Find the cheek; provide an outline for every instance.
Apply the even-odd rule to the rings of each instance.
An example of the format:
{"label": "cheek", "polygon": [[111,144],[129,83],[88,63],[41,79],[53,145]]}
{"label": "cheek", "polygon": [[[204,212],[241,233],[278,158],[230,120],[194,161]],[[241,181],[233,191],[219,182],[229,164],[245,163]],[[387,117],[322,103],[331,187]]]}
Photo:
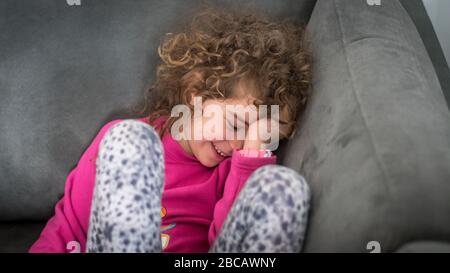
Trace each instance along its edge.
{"label": "cheek", "polygon": [[212,167],[216,166],[220,162],[215,159],[213,155],[213,151],[212,149],[211,142],[207,141],[192,141],[191,147],[192,153],[193,153],[195,158],[202,164],[207,167]]}
{"label": "cheek", "polygon": [[209,152],[210,148],[210,143],[209,141],[199,140],[201,141],[197,141],[193,140],[195,141],[190,141],[190,144],[192,152],[195,156],[195,157],[199,158],[207,156]]}
{"label": "cheek", "polygon": [[189,144],[192,152],[195,156],[196,155],[198,154],[200,149],[202,145],[201,144],[202,141],[189,140]]}

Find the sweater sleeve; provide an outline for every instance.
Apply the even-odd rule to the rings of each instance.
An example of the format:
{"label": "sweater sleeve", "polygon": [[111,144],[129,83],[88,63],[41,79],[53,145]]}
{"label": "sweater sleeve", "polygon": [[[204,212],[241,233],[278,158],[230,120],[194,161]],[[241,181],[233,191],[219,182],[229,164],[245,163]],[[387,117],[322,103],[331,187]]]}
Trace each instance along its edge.
{"label": "sweater sleeve", "polygon": [[86,236],[92,196],[95,180],[95,160],[97,155],[100,142],[107,130],[114,124],[121,120],[116,120],[108,123],[102,127],[100,131],[86,150],[81,157],[76,166],[69,174],[66,181],[63,197],[56,203],[54,215],[48,221],[36,242],[29,249],[29,253],[62,253],[75,251],[84,252],[86,241]]}
{"label": "sweater sleeve", "polygon": [[220,232],[222,226],[235,200],[251,174],[257,169],[262,166],[276,163],[276,156],[274,155],[266,158],[260,157],[247,157],[243,155],[237,150],[235,150],[232,155],[230,170],[225,182],[222,196],[216,204],[214,209],[213,220],[210,226],[208,236],[209,245],[211,246]]}
{"label": "sweater sleeve", "polygon": [[49,219],[45,227],[41,233],[37,241],[33,244],[29,250],[30,253],[66,253],[66,244],[72,241],[77,242],[81,241],[76,237],[76,232],[73,228],[68,218],[72,216],[72,209],[70,203],[70,189],[72,188],[73,182],[76,172],[76,168],[71,171],[66,180],[65,191],[65,195],[56,203],[54,216]]}

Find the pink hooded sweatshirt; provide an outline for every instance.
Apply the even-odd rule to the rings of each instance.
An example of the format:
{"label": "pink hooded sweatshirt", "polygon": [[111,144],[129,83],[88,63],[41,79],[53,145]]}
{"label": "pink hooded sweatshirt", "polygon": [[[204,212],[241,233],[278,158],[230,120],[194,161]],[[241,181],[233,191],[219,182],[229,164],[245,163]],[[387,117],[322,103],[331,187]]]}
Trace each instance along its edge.
{"label": "pink hooded sweatshirt", "polygon": [[[217,236],[226,217],[236,197],[253,171],[262,166],[276,163],[276,155],[266,158],[245,157],[235,150],[232,155],[213,168],[205,167],[194,157],[185,152],[178,142],[168,133],[162,137],[165,165],[165,177],[161,213],[162,218],[161,235],[163,252],[207,252]],[[93,141],[81,157],[77,165],[69,174],[66,180],[64,195],[62,199],[56,204],[55,215],[49,220],[37,241],[30,247],[29,252],[70,252],[73,245],[78,245],[81,252],[85,252],[91,204],[95,180],[96,170],[95,162],[101,140],[109,128],[122,120],[115,120],[104,125]],[[156,129],[164,123],[165,118],[159,118],[153,125]],[[138,121],[147,122],[144,118]]]}

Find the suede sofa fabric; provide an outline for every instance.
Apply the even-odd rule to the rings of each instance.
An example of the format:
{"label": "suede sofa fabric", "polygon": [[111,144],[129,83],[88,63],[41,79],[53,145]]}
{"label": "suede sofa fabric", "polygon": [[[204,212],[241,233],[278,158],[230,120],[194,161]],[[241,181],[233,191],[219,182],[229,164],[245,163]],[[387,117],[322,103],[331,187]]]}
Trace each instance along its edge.
{"label": "suede sofa fabric", "polygon": [[450,240],[450,115],[435,71],[414,24],[399,1],[383,1],[381,6],[370,6],[360,0],[329,0],[317,2],[308,27],[315,53],[314,86],[312,99],[300,123],[298,134],[287,146],[287,153],[283,163],[303,174],[312,187],[313,203],[305,248],[306,252],[367,252],[367,242],[378,241],[383,251],[393,251],[407,242],[418,240]]}
{"label": "suede sofa fabric", "polygon": [[[134,107],[143,97],[145,90],[153,80],[158,59],[157,46],[165,33],[180,31],[202,1],[184,1],[180,0],[160,1],[135,0],[131,1],[113,0],[82,1],[80,6],[70,6],[63,0],[6,0],[0,2],[0,120],[1,124],[0,139],[0,221],[27,220],[44,220],[52,215],[55,203],[62,196],[66,177],[101,126],[111,119],[131,117]],[[246,1],[249,6],[260,9],[277,18],[293,18],[300,23],[306,23],[316,0],[278,1]],[[238,0],[217,0],[208,2],[219,6],[242,5]]]}

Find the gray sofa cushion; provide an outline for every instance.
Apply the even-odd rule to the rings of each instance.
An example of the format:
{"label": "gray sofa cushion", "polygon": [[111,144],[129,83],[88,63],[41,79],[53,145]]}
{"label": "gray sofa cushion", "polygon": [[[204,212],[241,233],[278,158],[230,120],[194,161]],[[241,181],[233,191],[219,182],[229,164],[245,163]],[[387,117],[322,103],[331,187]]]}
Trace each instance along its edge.
{"label": "gray sofa cushion", "polygon": [[305,248],[305,252],[367,252],[366,248],[368,241],[379,241],[382,251],[393,251],[406,242],[425,239],[450,241],[450,115],[434,70],[423,44],[411,19],[397,0],[383,1],[381,6],[368,6],[365,0],[318,0],[308,26],[315,53],[314,94],[300,125],[297,137],[285,147],[285,151],[296,151],[286,154],[283,163],[300,171],[310,183],[313,191],[313,204]]}
{"label": "gray sofa cushion", "polygon": [[[125,118],[129,116],[129,110],[142,96],[147,85],[152,81],[158,59],[156,48],[162,36],[183,26],[183,22],[201,1],[185,1],[181,0],[161,1],[136,0],[132,1],[112,0],[81,1],[81,6],[68,6],[64,0],[2,0],[0,4],[0,152],[0,220],[35,219],[47,219],[53,212],[53,207],[63,192],[66,177],[100,127],[109,120],[120,117]],[[316,0],[288,1],[254,1],[256,6],[276,17],[291,17],[306,22]],[[217,0],[208,2],[224,5],[240,2],[236,0]]]}
{"label": "gray sofa cushion", "polygon": [[450,243],[446,243],[434,241],[419,241],[417,242],[411,242],[399,248],[396,252],[397,253],[450,253]]}
{"label": "gray sofa cushion", "polygon": [[46,222],[17,222],[15,223],[0,223],[0,253],[23,253],[28,252],[28,250],[34,242],[38,239],[39,235],[44,227]]}

